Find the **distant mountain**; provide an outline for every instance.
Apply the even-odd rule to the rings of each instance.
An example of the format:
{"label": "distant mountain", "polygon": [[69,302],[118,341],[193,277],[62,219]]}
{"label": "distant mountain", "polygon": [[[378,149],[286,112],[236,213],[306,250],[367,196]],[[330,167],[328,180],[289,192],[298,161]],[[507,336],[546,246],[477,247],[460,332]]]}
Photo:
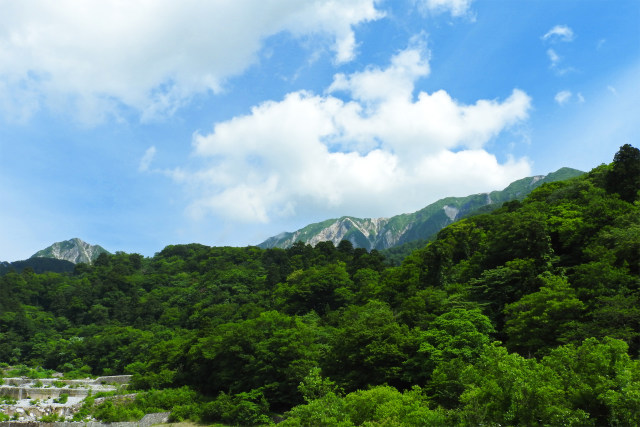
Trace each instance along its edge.
{"label": "distant mountain", "polygon": [[99,245],[92,245],[77,238],[74,238],[66,241],[57,242],[46,248],[35,253],[31,258],[51,258],[68,261],[74,264],[81,263],[85,263],[90,264],[97,259],[101,253],[110,253]]}
{"label": "distant mountain", "polygon": [[414,213],[397,215],[390,218],[368,218],[364,219],[347,216],[312,224],[294,232],[285,232],[270,238],[258,245],[262,248],[287,248],[299,241],[315,246],[320,241],[331,241],[336,245],[342,240],[348,240],[356,247],[381,250],[386,249],[421,239],[429,239],[446,226],[483,207],[500,207],[504,202],[516,199],[521,200],[534,189],[544,183],[560,181],[581,175],[585,172],[569,168],[562,168],[550,174],[523,178],[512,183],[503,190],[471,195],[464,197],[450,197],[442,199]]}

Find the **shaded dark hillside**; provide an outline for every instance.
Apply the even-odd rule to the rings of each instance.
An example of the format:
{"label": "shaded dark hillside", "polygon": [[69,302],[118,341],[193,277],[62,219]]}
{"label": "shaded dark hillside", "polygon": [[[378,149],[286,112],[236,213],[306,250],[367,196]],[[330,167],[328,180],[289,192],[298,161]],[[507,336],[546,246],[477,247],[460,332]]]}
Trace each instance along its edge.
{"label": "shaded dark hillside", "polygon": [[73,272],[75,265],[74,263],[64,260],[60,260],[51,258],[42,258],[36,257],[25,260],[12,262],[0,263],[0,276],[11,271],[21,272],[28,268],[37,273],[51,272],[58,273],[68,273]]}

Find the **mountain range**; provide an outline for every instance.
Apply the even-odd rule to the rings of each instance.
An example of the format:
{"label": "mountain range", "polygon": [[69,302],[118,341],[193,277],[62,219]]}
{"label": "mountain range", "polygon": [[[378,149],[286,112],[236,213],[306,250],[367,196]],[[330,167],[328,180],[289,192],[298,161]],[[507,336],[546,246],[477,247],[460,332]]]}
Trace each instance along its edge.
{"label": "mountain range", "polygon": [[[348,240],[356,247],[368,249],[386,250],[432,238],[444,227],[464,217],[482,210],[490,210],[500,207],[504,202],[522,199],[534,189],[543,184],[573,178],[585,172],[569,168],[562,168],[553,173],[524,178],[513,182],[503,190],[471,195],[464,197],[448,197],[437,201],[414,213],[402,214],[387,218],[360,218],[345,216],[308,225],[294,232],[285,232],[266,240],[257,246],[264,248],[287,248],[299,241],[314,246],[321,241],[330,241],[337,245],[343,240]],[[45,271],[63,272],[73,271],[75,264],[82,263],[92,264],[101,253],[110,253],[100,245],[91,245],[78,238],[74,238],[55,243],[37,252],[26,260],[11,262],[0,262],[0,276],[12,270],[21,271],[29,266],[38,274]]]}
{"label": "mountain range", "polygon": [[355,247],[382,250],[394,247],[418,240],[430,239],[444,227],[480,209],[491,210],[499,207],[505,202],[513,200],[521,200],[534,189],[545,183],[564,180],[582,175],[584,172],[570,168],[562,168],[552,173],[524,178],[513,182],[503,190],[471,195],[464,197],[448,197],[437,201],[414,213],[403,214],[387,218],[360,218],[345,216],[308,225],[294,232],[285,232],[266,240],[257,246],[264,248],[287,248],[299,241],[313,246],[322,241],[331,241],[336,245],[343,240],[349,240]]}

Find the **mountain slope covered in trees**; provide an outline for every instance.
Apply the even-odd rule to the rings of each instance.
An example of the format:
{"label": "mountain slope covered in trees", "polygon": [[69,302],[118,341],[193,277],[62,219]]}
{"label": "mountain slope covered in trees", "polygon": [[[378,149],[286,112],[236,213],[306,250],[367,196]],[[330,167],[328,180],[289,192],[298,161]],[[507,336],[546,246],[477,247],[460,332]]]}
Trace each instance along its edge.
{"label": "mountain slope covered in trees", "polygon": [[488,212],[511,200],[521,200],[534,189],[543,184],[576,177],[585,172],[565,167],[549,174],[523,178],[512,183],[503,190],[471,195],[464,197],[448,197],[437,201],[414,213],[397,215],[390,218],[359,218],[347,216],[336,219],[331,219],[309,225],[294,232],[286,232],[270,238],[258,245],[262,248],[288,248],[298,241],[315,246],[318,242],[331,241],[336,245],[343,240],[349,240],[355,247],[382,250],[417,241],[424,243],[435,236],[442,228],[482,208]]}
{"label": "mountain slope covered in trees", "polygon": [[214,248],[196,244],[169,246],[150,259],[134,254],[101,255],[92,266],[78,264],[73,274],[13,272],[0,278],[0,362],[57,368],[69,375],[131,373],[133,389],[152,390],[131,402],[116,401],[96,407],[97,417],[115,422],[152,409],[171,409],[173,418],[247,425],[271,423],[276,412],[285,426],[349,425],[564,425],[587,426],[640,425],[640,150],[625,144],[610,165],[601,165],[581,177],[540,186],[522,201],[509,202],[493,212],[465,218],[441,230],[434,241],[410,254],[400,266],[389,266],[380,252],[356,248],[349,242],[320,242],[314,247],[298,242],[288,249]]}

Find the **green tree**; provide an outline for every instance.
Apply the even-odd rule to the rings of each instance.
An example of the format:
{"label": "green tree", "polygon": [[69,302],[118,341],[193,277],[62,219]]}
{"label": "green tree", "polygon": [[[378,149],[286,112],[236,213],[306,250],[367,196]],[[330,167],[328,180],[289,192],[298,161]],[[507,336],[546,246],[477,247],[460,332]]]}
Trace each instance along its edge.
{"label": "green tree", "polygon": [[560,381],[565,401],[579,411],[587,412],[597,425],[640,425],[640,362],[629,357],[627,344],[622,341],[609,338],[600,340],[589,338],[578,346],[572,344],[558,347],[542,360],[542,364],[555,372]]}
{"label": "green tree", "polygon": [[464,309],[454,309],[437,317],[430,325],[428,329],[420,334],[421,343],[415,358],[408,363],[413,363],[414,368],[420,368],[421,374],[410,379],[412,384],[427,384],[427,388],[438,402],[449,409],[458,405],[458,399],[463,390],[463,384],[460,379],[460,374],[465,367],[476,361],[483,347],[491,341],[490,337],[495,331],[490,320],[477,309],[470,310]]}
{"label": "green tree", "polygon": [[308,316],[304,319],[294,316],[290,316],[274,311],[262,312],[257,318],[235,323],[222,324],[209,331],[190,350],[187,359],[187,372],[194,385],[204,393],[216,395],[221,392],[232,395],[257,389],[262,389],[267,400],[277,408],[287,407],[301,401],[297,386],[311,368],[318,365],[321,348],[314,318]]}
{"label": "green tree", "polygon": [[549,348],[569,339],[565,333],[572,330],[575,323],[579,321],[585,306],[576,296],[574,291],[564,277],[545,274],[540,276],[544,284],[539,291],[525,296],[518,301],[505,307],[506,318],[505,331],[508,338],[507,347],[525,355],[544,354]]}
{"label": "green tree", "polygon": [[468,426],[491,425],[524,425],[528,426],[557,425],[579,426],[590,425],[587,412],[572,409],[565,400],[561,382],[552,369],[547,366],[539,364],[535,359],[526,359],[517,354],[509,354],[505,348],[495,343],[485,346],[478,361],[463,371],[462,378],[466,387],[460,398],[462,405],[460,415],[462,425]]}
{"label": "green tree", "polygon": [[392,385],[407,386],[402,379],[403,365],[417,345],[414,334],[410,333],[408,327],[397,322],[393,313],[387,304],[377,301],[371,301],[363,306],[349,306],[340,315],[337,326],[330,339],[331,350],[325,359],[324,372],[348,390],[353,390],[371,385],[386,383]]}
{"label": "green tree", "polygon": [[323,314],[353,300],[355,289],[343,262],[337,262],[322,266],[310,268],[306,270],[296,270],[288,276],[286,282],[278,284],[274,293],[279,305],[287,312],[291,314],[304,314],[312,310],[319,314]]}
{"label": "green tree", "polygon": [[623,200],[630,202],[638,199],[638,192],[640,189],[640,150],[628,144],[621,146],[619,151],[615,154],[612,168],[606,178],[606,187],[609,192],[618,193]]}

